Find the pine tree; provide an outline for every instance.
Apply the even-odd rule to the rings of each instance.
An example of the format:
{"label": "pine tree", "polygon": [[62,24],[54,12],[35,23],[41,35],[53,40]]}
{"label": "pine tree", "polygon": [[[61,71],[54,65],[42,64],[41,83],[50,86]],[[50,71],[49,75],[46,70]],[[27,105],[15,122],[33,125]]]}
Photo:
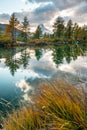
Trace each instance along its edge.
{"label": "pine tree", "polygon": [[35,33],[34,37],[38,39],[39,39],[42,33],[40,26],[38,26],[35,32]]}
{"label": "pine tree", "polygon": [[19,23],[19,22],[15,16],[15,14],[13,13],[10,18],[9,23],[8,31],[10,31],[11,35],[11,39],[12,43],[16,42],[16,28]]}
{"label": "pine tree", "polygon": [[24,33],[23,32],[24,41],[27,42],[29,30],[30,30],[29,26],[29,22],[27,17],[25,15],[24,20],[22,23],[22,30]]}
{"label": "pine tree", "polygon": [[66,32],[67,38],[71,38],[73,34],[73,24],[71,19],[70,19],[67,24],[66,28]]}
{"label": "pine tree", "polygon": [[78,39],[79,27],[77,23],[75,23],[73,29],[73,36],[75,40],[79,40]]}
{"label": "pine tree", "polygon": [[84,25],[82,29],[83,31],[83,37],[84,43],[87,38],[87,25]]}
{"label": "pine tree", "polygon": [[5,29],[5,33],[4,36],[8,38],[11,38],[11,29],[10,25],[6,25]]}
{"label": "pine tree", "polygon": [[54,30],[54,36],[56,36],[60,38],[62,35],[63,37],[64,29],[64,21],[62,17],[58,17],[55,22],[53,26],[54,28],[53,32]]}

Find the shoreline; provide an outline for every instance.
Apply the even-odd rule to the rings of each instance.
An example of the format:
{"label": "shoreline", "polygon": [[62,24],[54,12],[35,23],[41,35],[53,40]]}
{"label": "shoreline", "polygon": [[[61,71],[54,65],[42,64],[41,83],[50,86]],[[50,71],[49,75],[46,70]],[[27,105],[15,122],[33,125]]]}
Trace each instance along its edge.
{"label": "shoreline", "polygon": [[0,48],[3,47],[16,47],[20,46],[18,47],[25,46],[43,46],[56,45],[54,46],[61,45],[76,45],[74,44],[79,45],[86,44],[86,42],[82,43],[82,40],[81,42],[75,41],[67,42],[69,41],[62,41],[52,42],[48,41],[48,42],[43,41],[45,42],[41,41],[43,42],[37,41],[39,42],[35,42],[31,41],[33,42],[29,42],[27,43],[23,42],[9,43],[4,43],[6,44],[0,43]]}

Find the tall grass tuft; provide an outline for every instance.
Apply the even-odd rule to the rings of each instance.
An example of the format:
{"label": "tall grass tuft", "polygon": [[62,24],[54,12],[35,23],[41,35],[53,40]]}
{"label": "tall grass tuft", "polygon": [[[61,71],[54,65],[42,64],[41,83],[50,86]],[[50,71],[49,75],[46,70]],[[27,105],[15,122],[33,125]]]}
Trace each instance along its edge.
{"label": "tall grass tuft", "polygon": [[33,105],[32,105],[28,108],[23,108],[16,112],[15,112],[11,115],[9,115],[8,120],[4,121],[4,125],[6,129],[7,130],[87,130],[87,114],[86,101],[85,103],[86,96],[84,92],[83,94],[83,89],[77,89],[69,84],[61,80],[57,80],[59,81],[54,81],[49,83],[43,84],[41,88],[33,98],[32,101],[33,101]]}

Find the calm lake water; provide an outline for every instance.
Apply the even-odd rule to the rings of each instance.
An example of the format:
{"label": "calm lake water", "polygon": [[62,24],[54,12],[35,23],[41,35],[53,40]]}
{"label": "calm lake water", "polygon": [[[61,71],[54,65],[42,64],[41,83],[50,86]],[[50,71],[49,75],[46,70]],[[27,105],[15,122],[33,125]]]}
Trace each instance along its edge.
{"label": "calm lake water", "polygon": [[9,110],[9,112],[12,108],[16,108],[20,105],[27,102],[31,101],[31,95],[35,93],[38,88],[39,88],[40,84],[53,79],[61,78],[73,84],[73,85],[82,84],[86,85],[87,81],[87,46],[85,45],[62,45],[64,46],[60,46],[40,47],[34,47],[36,48],[30,47],[24,47],[18,48],[4,49],[0,48],[0,109],[1,113],[5,113],[4,112]]}

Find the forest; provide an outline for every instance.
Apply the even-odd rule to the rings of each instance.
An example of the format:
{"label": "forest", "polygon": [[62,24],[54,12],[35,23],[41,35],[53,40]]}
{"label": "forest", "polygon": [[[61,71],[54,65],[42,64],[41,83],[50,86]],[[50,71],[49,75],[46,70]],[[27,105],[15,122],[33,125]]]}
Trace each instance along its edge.
{"label": "forest", "polygon": [[3,32],[1,25],[0,28],[0,45],[8,45],[6,46],[13,45],[20,45],[21,43],[25,45],[25,43],[29,45],[30,44],[39,44],[40,46],[41,42],[43,44],[52,44],[57,43],[55,44],[62,43],[66,44],[69,43],[77,43],[87,42],[87,25],[81,26],[80,27],[78,23],[74,23],[71,19],[66,22],[63,17],[59,16],[55,19],[55,21],[53,25],[52,33],[44,33],[43,35],[43,31],[39,24],[38,26],[37,26],[35,31],[33,32],[31,32],[30,22],[27,17],[27,16],[24,17],[23,22],[21,22],[16,18],[15,13],[13,13],[10,18],[9,23],[8,25],[7,23]]}

